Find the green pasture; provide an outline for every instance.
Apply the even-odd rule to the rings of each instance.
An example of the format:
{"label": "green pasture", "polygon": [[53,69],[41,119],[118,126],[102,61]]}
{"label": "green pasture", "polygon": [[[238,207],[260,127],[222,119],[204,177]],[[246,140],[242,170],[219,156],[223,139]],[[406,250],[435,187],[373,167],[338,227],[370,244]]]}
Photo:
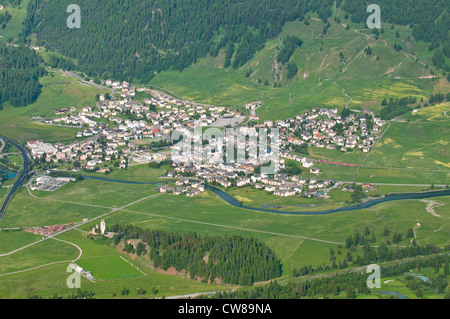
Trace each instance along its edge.
{"label": "green pasture", "polygon": [[4,5],[4,10],[8,11],[12,16],[10,22],[6,24],[6,28],[0,30],[0,42],[6,42],[12,40],[21,33],[23,26],[22,24],[26,17],[27,13],[27,8],[29,0],[24,0],[20,5],[14,8],[9,5]]}
{"label": "green pasture", "polygon": [[78,108],[95,104],[95,95],[102,92],[102,90],[78,83],[73,83],[73,78],[67,83],[61,82],[59,77],[44,76],[41,80],[43,86],[41,94],[36,102],[26,107],[21,107],[15,108],[5,102],[4,108],[0,113],[0,131],[6,136],[24,144],[29,140],[42,139],[46,142],[63,142],[73,140],[79,129],[49,125],[33,121],[31,117],[36,116],[56,117],[54,113],[60,109],[74,107]]}
{"label": "green pasture", "polygon": [[388,129],[381,140],[373,150],[365,163],[364,167],[369,168],[397,168],[442,170],[444,175],[450,172],[450,129],[446,122],[422,123],[393,122]]}
{"label": "green pasture", "polygon": [[[13,272],[24,271],[29,269],[46,265],[51,263],[62,262],[67,262],[67,264],[78,256],[79,252],[76,248],[69,244],[50,239],[41,242],[22,250],[18,251],[11,255],[0,257],[0,275],[8,274]],[[0,276],[0,281],[2,280],[4,276]]]}
{"label": "green pasture", "polygon": [[[427,99],[429,93],[433,91],[433,81],[421,77],[429,75],[429,70],[413,58],[385,46],[383,35],[390,37],[390,32],[386,32],[377,40],[355,32],[333,22],[327,34],[321,38],[323,22],[311,19],[309,27],[297,21],[287,23],[278,37],[267,42],[264,48],[255,54],[255,57],[239,69],[223,68],[223,53],[216,58],[206,57],[182,72],[174,71],[165,71],[157,75],[150,84],[164,88],[178,96],[210,104],[241,107],[250,101],[257,100],[263,101],[263,106],[257,112],[263,119],[281,119],[290,117],[312,107],[336,107],[341,110],[349,100],[342,92],[342,87],[352,99],[351,107],[360,107],[371,101],[379,105],[384,98],[410,96]],[[284,77],[281,81],[275,77],[286,72],[285,67],[277,65],[275,60],[276,52],[281,47],[283,38],[288,35],[297,35],[303,40],[303,44],[295,53],[291,59],[297,63],[299,70],[296,78],[288,81]],[[363,51],[369,44],[375,53],[367,58]],[[339,53],[343,52],[346,63],[340,63]],[[245,74],[250,68],[253,72],[248,79]],[[282,87],[274,88],[274,82],[280,83]],[[269,82],[269,87],[263,84],[265,80]],[[279,67],[281,73],[275,72]]]}

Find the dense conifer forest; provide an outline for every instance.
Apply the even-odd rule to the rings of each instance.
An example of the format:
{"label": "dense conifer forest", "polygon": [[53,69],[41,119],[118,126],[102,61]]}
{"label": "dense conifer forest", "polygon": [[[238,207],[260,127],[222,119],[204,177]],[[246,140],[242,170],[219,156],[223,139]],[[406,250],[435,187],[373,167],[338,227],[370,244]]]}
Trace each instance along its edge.
{"label": "dense conifer forest", "polygon": [[249,0],[245,1],[229,0],[220,1],[200,0],[170,0],[166,1],[144,0],[114,0],[103,2],[82,0],[77,3],[81,9],[81,28],[69,29],[66,24],[67,17],[66,8],[72,1],[30,0],[24,35],[37,34],[38,44],[59,52],[66,56],[77,59],[80,69],[92,76],[134,79],[149,81],[155,73],[168,69],[182,70],[208,54],[216,56],[221,48],[227,49],[229,57],[227,65],[236,68],[242,66],[253,57],[255,52],[263,48],[266,41],[278,35],[286,22],[301,18],[308,12],[315,12],[324,7],[332,7],[333,0],[298,1],[294,0]]}
{"label": "dense conifer forest", "polygon": [[[255,282],[266,281],[281,276],[281,264],[271,249],[256,239],[237,236],[214,236],[204,237],[194,233],[184,234],[179,234],[162,231],[142,229],[131,225],[120,225],[116,224],[109,229],[116,233],[114,245],[124,244],[124,251],[128,253],[135,253],[139,256],[147,253],[156,268],[167,270],[172,266],[178,271],[186,270],[192,279],[199,278],[213,283],[216,278],[227,284],[251,285]],[[127,240],[136,239],[142,240],[135,246]]]}
{"label": "dense conifer forest", "polygon": [[[25,27],[24,36],[37,34],[38,44],[60,52],[64,55],[78,60],[79,68],[90,76],[132,79],[148,81],[158,72],[169,69],[182,70],[206,55],[217,56],[220,49],[226,49],[226,58],[225,67],[239,68],[254,57],[255,52],[263,48],[266,41],[278,35],[286,22],[298,19],[302,20],[307,12],[316,12],[324,22],[332,15],[333,0],[249,0],[245,1],[229,0],[218,1],[202,0],[170,0],[166,1],[146,0],[113,0],[105,2],[82,0],[77,3],[81,9],[81,29],[69,29],[66,24],[68,14],[65,9],[72,1],[31,0],[29,6]],[[443,46],[440,53],[450,56],[448,32],[448,27],[450,23],[449,2],[444,0],[400,0],[396,1],[382,0],[378,3],[381,8],[383,22],[412,26],[414,39],[429,42],[432,48]],[[336,6],[350,13],[353,22],[366,22],[368,1],[363,0],[336,1]],[[295,43],[288,41],[280,54],[280,59],[284,65]],[[291,65],[291,75],[296,68]]]}
{"label": "dense conifer forest", "polygon": [[3,103],[8,101],[15,107],[25,106],[35,101],[38,97],[41,90],[41,86],[39,82],[39,77],[44,76],[45,70],[39,64],[41,60],[39,56],[34,51],[22,46],[11,46],[0,43],[0,108]]}
{"label": "dense conifer forest", "polygon": [[[76,69],[96,78],[148,82],[158,73],[164,70],[182,70],[208,55],[216,57],[222,49],[225,54],[225,67],[238,68],[253,58],[256,52],[265,46],[266,41],[277,36],[286,22],[298,19],[302,20],[310,13],[315,13],[325,22],[332,16],[334,4],[349,13],[352,21],[364,23],[368,14],[366,9],[369,2],[365,0],[268,0],[249,0],[245,1],[231,0],[214,1],[208,0],[112,0],[104,2],[81,0],[77,2],[81,9],[81,28],[68,29],[67,20],[70,14],[66,9],[73,1],[29,0],[23,31],[15,38],[18,43],[31,44],[31,38],[36,39],[35,44],[60,53],[64,56],[50,56],[49,66],[70,70]],[[433,65],[448,71],[444,56],[450,57],[450,44],[448,32],[450,21],[450,2],[443,0],[379,0],[383,24],[410,25],[414,39],[428,42],[430,50],[436,49],[433,58]],[[32,103],[39,95],[39,86],[35,76],[41,74],[41,70],[26,66],[27,70],[2,72],[2,80],[8,80],[8,85],[2,86],[0,104],[9,99],[13,105],[20,106]],[[287,79],[295,78],[299,66],[288,59],[303,41],[295,37],[287,37],[280,49],[277,60],[287,68]],[[21,55],[30,55],[29,65],[34,65],[37,58],[21,49],[14,49],[18,56],[16,60],[22,59]],[[6,11],[0,16],[0,25],[6,25],[11,18]],[[8,0],[10,4],[16,7],[24,4],[19,0]],[[17,87],[25,87],[24,92],[17,92]],[[64,57],[75,59],[76,64]],[[396,45],[396,49],[401,49],[400,45]],[[2,67],[6,66],[3,58]]]}

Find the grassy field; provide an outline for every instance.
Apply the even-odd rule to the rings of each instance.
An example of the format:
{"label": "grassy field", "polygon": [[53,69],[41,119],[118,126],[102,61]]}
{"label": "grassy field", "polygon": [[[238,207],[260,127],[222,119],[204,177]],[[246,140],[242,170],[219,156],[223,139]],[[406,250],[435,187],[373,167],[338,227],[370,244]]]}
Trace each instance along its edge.
{"label": "grassy field", "polygon": [[4,42],[9,41],[20,34],[23,26],[22,24],[26,17],[27,11],[27,7],[29,0],[23,0],[20,6],[14,8],[8,5],[4,6],[3,10],[7,10],[12,17],[9,23],[7,24],[5,29],[0,29],[0,42]]}
{"label": "grassy field", "polygon": [[394,167],[420,169],[430,169],[450,171],[450,129],[447,123],[404,123],[394,122],[372,152],[365,164],[366,167],[378,167],[383,168]]}
{"label": "grassy field", "polygon": [[56,192],[33,191],[33,194],[45,201],[50,201],[54,199],[72,202],[80,202],[86,204],[98,205],[108,207],[120,207],[137,200],[145,196],[156,194],[155,189],[158,185],[139,185],[116,183],[111,183],[90,179],[86,179],[79,182],[72,182],[67,184]]}
{"label": "grassy field", "polygon": [[[416,123],[398,122],[393,122],[382,139],[372,151],[359,174],[357,178],[358,182],[372,182],[408,184],[448,184],[450,176],[450,163],[449,159],[450,151],[449,143],[450,139],[450,131],[446,122],[434,121],[436,122],[425,122]],[[440,106],[436,106],[428,118],[432,118],[442,110]],[[419,114],[425,120],[424,112]]]}
{"label": "grassy field", "polygon": [[88,86],[80,84],[75,78],[67,78],[64,82],[60,75],[42,77],[40,81],[43,86],[41,94],[36,102],[26,107],[15,108],[6,103],[4,108],[0,113],[0,130],[4,135],[17,141],[24,144],[27,140],[42,139],[47,142],[63,142],[73,140],[76,134],[79,130],[74,128],[60,127],[39,123],[32,120],[32,116],[42,116],[55,117],[54,113],[61,108],[67,108],[74,107],[78,108],[95,104],[95,95],[99,93],[106,93],[101,90]]}
{"label": "grassy field", "polygon": [[132,166],[127,170],[119,169],[115,168],[108,176],[103,173],[99,173],[83,172],[83,176],[93,176],[100,177],[108,179],[115,179],[127,181],[144,182],[154,182],[159,180],[158,178],[166,174],[167,170],[163,168],[155,169],[150,169],[147,164]]}
{"label": "grassy field", "polygon": [[[384,98],[410,96],[427,99],[437,81],[421,78],[430,74],[430,70],[403,52],[398,52],[392,49],[395,30],[387,30],[376,40],[332,22],[328,33],[321,38],[323,22],[311,19],[309,27],[298,21],[287,23],[278,37],[267,42],[265,47],[254,55],[256,56],[240,69],[223,68],[224,57],[223,52],[216,58],[205,58],[182,72],[174,71],[165,71],[157,75],[150,84],[164,88],[178,96],[210,104],[240,107],[253,100],[261,100],[264,104],[257,112],[264,119],[283,119],[299,113],[306,109],[321,106],[342,108],[349,102],[349,98],[342,93],[342,88],[352,99],[350,107],[357,108],[372,105],[379,105]],[[299,71],[294,80],[276,79],[276,66],[275,59],[276,53],[286,35],[296,35],[303,39],[303,44],[291,58],[297,63]],[[367,58],[363,51],[369,44],[375,53]],[[411,32],[401,29],[401,41],[406,41]],[[346,63],[340,63],[339,52],[344,54]],[[409,43],[409,49],[418,46],[423,47],[423,44]],[[248,79],[245,74],[250,68],[253,72]],[[442,89],[448,91],[450,84],[444,83]],[[273,88],[274,82],[281,83],[281,87]],[[263,86],[265,79],[269,82],[269,86]],[[282,65],[281,74],[287,70]],[[349,24],[359,29],[361,26]],[[387,41],[388,48],[383,40]]]}
{"label": "grassy field", "polygon": [[120,256],[114,255],[109,256],[95,257],[88,259],[86,258],[79,261],[76,263],[84,269],[91,272],[94,277],[98,280],[115,279],[122,279],[132,277],[137,277],[143,274],[138,271],[138,270],[125,261],[120,257]]}
{"label": "grassy field", "polygon": [[71,203],[42,199],[34,198],[30,196],[25,188],[21,188],[14,196],[7,209],[0,223],[0,227],[21,227],[44,226],[76,222],[80,222],[85,218],[91,218],[100,215],[109,211],[109,208],[93,207],[81,205],[75,203]]}
{"label": "grassy field", "polygon": [[62,262],[67,261],[67,264],[78,256],[78,251],[74,246],[54,240],[46,240],[37,244],[15,253],[11,255],[1,257],[0,270],[0,274],[7,274],[12,272],[21,271],[55,262]]}
{"label": "grassy field", "polygon": [[31,243],[36,241],[40,239],[40,237],[20,230],[4,230],[0,232],[0,253],[7,253],[23,246]]}
{"label": "grassy field", "polygon": [[409,122],[450,122],[450,113],[450,108],[449,103],[444,103],[438,104],[418,109],[416,113],[411,112],[401,117]]}
{"label": "grassy field", "polygon": [[[329,251],[345,243],[345,238],[358,230],[361,234],[367,226],[376,236],[375,246],[386,240],[382,233],[386,224],[391,232],[400,231],[404,237],[400,245],[407,245],[410,240],[405,238],[407,229],[419,223],[420,227],[416,228],[417,240],[419,244],[431,243],[441,245],[448,244],[449,230],[448,220],[434,216],[426,211],[427,201],[409,200],[381,204],[365,210],[340,213],[322,216],[291,216],[251,211],[230,206],[214,194],[207,192],[192,199],[184,196],[163,195],[143,201],[104,217],[108,226],[115,223],[130,224],[149,229],[158,229],[176,232],[196,232],[202,235],[238,235],[256,237],[272,248],[283,263],[283,277],[288,278],[294,268],[310,265],[316,266],[329,262]],[[136,289],[144,287],[148,292],[154,287],[160,291],[156,296],[181,294],[199,291],[208,291],[224,288],[195,282],[180,277],[161,274],[151,270],[142,260],[125,258],[147,274],[136,273],[134,268],[121,259],[109,240],[91,240],[84,235],[97,220],[57,237],[78,245],[83,251],[79,264],[101,279],[94,284],[83,279],[82,287],[96,292],[98,297],[111,298],[114,294],[121,298],[120,290],[125,286],[132,291],[127,297],[138,297]],[[27,208],[9,210],[2,223],[20,225],[33,221],[40,224],[44,222],[55,223],[65,218],[71,221],[81,219],[78,209],[93,217],[105,212],[97,208],[73,204],[64,207],[66,213],[61,213],[59,202],[49,201],[59,197],[68,200],[78,197],[79,191],[88,192],[98,188],[97,181],[89,180],[58,190],[47,199],[33,199],[25,192],[18,193],[22,200],[12,201],[19,207],[27,203]],[[37,260],[30,261],[40,246],[51,253],[53,249],[39,244],[25,250],[21,254],[3,257],[11,266],[1,270],[0,274],[16,270],[23,270],[50,262],[74,259],[79,254],[75,248],[66,244],[51,241],[54,246],[64,245],[64,251],[54,257],[42,253]],[[66,276],[62,273],[57,275],[48,283],[30,284],[26,287],[36,287],[36,293],[49,296],[56,292],[64,295],[72,292],[64,286]],[[118,187],[115,191],[104,182],[106,192],[112,192],[110,202],[115,194],[128,192],[126,196],[128,201],[148,196],[148,190],[132,188],[137,185],[111,184]],[[0,278],[0,282],[10,287],[17,279],[25,283],[32,273],[38,274],[44,270],[40,269]],[[450,202],[450,197],[441,197],[432,201],[439,203],[435,213],[446,216]],[[401,191],[401,187],[383,186],[371,192],[378,193]],[[3,233],[6,245],[0,247],[4,252],[14,240],[13,233]],[[33,238],[18,232],[20,237],[14,247],[27,243]],[[79,203],[107,204],[81,195]],[[6,293],[24,297],[26,291],[13,288]],[[259,200],[264,194],[253,194],[251,190],[246,195]],[[66,271],[62,265],[54,265],[47,268],[62,271]],[[344,249],[342,254],[337,256],[337,261],[342,260],[346,253]],[[363,254],[361,247],[353,255]],[[408,191],[420,190],[409,186]],[[121,200],[117,205],[125,204]],[[137,277],[119,278],[138,275]]]}

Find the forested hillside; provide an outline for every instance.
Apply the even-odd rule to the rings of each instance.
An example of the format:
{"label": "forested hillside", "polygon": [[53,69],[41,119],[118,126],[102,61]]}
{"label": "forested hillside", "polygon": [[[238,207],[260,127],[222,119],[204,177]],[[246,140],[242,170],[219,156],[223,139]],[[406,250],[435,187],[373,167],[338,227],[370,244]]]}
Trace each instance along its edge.
{"label": "forested hillside", "polygon": [[[118,233],[115,238],[115,244],[124,243],[124,250],[128,253],[135,253],[139,256],[143,254],[148,254],[153,263],[155,268],[166,270],[170,267],[174,267],[178,271],[186,270],[192,279],[199,278],[213,282],[217,278],[228,284],[250,285],[255,282],[264,281],[279,277],[281,273],[281,264],[271,249],[259,241],[253,238],[245,238],[238,236],[231,236],[221,237],[217,236],[203,237],[194,233],[180,234],[154,230],[146,230],[130,225],[121,226],[117,224],[111,227],[111,231]],[[135,246],[127,241],[134,239],[142,240]]]}
{"label": "forested hillside", "polygon": [[25,106],[35,101],[40,94],[41,86],[39,82],[39,77],[43,76],[45,71],[39,64],[41,60],[39,56],[34,51],[22,46],[17,47],[4,45],[0,43],[0,109],[5,101],[9,101],[14,106]]}
{"label": "forested hillside", "polygon": [[145,81],[150,80],[156,72],[167,69],[181,70],[207,55],[217,55],[220,49],[234,45],[230,56],[234,54],[232,66],[236,68],[246,63],[262,47],[267,40],[279,34],[285,22],[302,18],[304,13],[317,11],[324,19],[331,15],[332,0],[249,0],[245,1],[229,0],[218,1],[202,0],[169,0],[165,1],[147,0],[122,0],[98,1],[82,0],[77,2],[81,9],[81,29],[69,29],[66,24],[67,17],[66,8],[73,1],[66,0],[62,1],[32,0],[29,5],[27,18],[25,22],[25,35],[37,34],[37,45],[43,45],[51,50],[56,50],[69,57],[78,59],[79,68],[92,76],[133,78]]}
{"label": "forested hillside", "polygon": [[[449,41],[450,9],[450,2],[446,0],[385,0],[380,0],[376,2],[380,7],[383,22],[401,25],[408,25],[413,29],[412,33],[415,40],[421,40],[432,43],[434,48],[443,45],[445,51],[450,58]],[[351,14],[351,20],[358,23],[365,22],[367,18],[366,8],[370,2],[363,0],[345,0],[342,5],[342,9]]]}
{"label": "forested hillside", "polygon": [[[302,17],[309,12],[316,12],[321,19],[325,21],[332,16],[334,0],[249,0],[245,1],[229,0],[218,1],[202,0],[169,0],[165,1],[147,0],[112,0],[104,2],[81,0],[77,2],[81,9],[81,29],[69,29],[66,24],[68,14],[65,10],[72,1],[31,0],[29,4],[28,16],[25,22],[25,35],[37,34],[37,45],[43,45],[51,50],[56,50],[64,55],[78,60],[79,68],[91,76],[133,79],[148,81],[154,76],[155,72],[171,69],[181,70],[193,64],[199,59],[208,55],[216,57],[220,49],[227,49],[226,67],[238,68],[253,58],[256,52],[264,47],[266,41],[278,35],[285,23]],[[378,2],[381,8],[383,23],[392,23],[412,26],[414,38],[431,43],[433,49],[441,45],[443,53],[450,56],[448,36],[449,14],[449,2],[444,0],[400,0],[394,1],[382,0]],[[353,22],[365,22],[369,2],[364,0],[338,0],[335,5],[350,13]]]}

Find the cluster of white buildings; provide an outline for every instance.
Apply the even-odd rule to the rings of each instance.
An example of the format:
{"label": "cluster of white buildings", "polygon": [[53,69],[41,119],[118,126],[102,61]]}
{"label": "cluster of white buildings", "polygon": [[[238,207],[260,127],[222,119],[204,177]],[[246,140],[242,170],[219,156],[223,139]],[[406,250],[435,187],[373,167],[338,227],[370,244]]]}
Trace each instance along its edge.
{"label": "cluster of white buildings", "polygon": [[[269,127],[276,127],[280,129],[280,135],[283,141],[283,145],[288,148],[291,146],[306,144],[314,147],[332,149],[339,149],[345,152],[349,149],[360,148],[364,152],[369,152],[372,146],[375,144],[377,136],[380,132],[381,128],[386,122],[376,117],[371,111],[365,110],[360,116],[353,113],[343,119],[337,113],[337,109],[322,109],[313,109],[295,117],[277,121],[265,121],[262,126]],[[371,125],[369,130],[368,117],[370,115],[372,119]]]}
{"label": "cluster of white buildings", "polygon": [[175,186],[165,185],[161,186],[158,190],[162,193],[171,193],[177,195],[186,194],[187,197],[194,197],[204,192],[205,190],[205,186],[202,182],[194,181],[189,180],[189,178],[181,178],[175,182]]}
{"label": "cluster of white buildings", "polygon": [[26,146],[30,151],[33,158],[34,159],[39,159],[45,156],[50,157],[55,155],[59,152],[58,151],[53,145],[49,143],[45,143],[41,140],[35,140],[31,141],[28,141]]}

